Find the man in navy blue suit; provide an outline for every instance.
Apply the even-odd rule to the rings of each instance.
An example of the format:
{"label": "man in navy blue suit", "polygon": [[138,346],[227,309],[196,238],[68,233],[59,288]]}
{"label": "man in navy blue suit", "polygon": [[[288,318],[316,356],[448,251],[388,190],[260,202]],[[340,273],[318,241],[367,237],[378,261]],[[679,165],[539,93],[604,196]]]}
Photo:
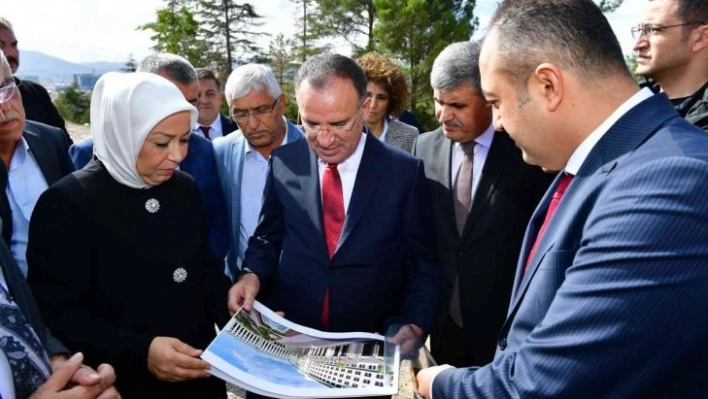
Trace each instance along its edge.
{"label": "man in navy blue suit", "polygon": [[500,332],[494,362],[481,368],[454,369],[444,366],[427,369],[418,373],[419,393],[428,398],[462,398],[549,397],[568,398],[707,397],[708,391],[708,210],[708,135],[681,118],[664,95],[638,89],[625,65],[623,54],[609,24],[592,0],[509,0],[502,2],[494,16],[479,59],[483,92],[492,109],[496,127],[505,129],[521,149],[526,162],[551,170],[562,170],[534,214],[525,235],[507,319]]}
{"label": "man in navy blue suit", "polygon": [[438,303],[440,270],[435,254],[430,201],[426,187],[422,161],[404,152],[381,143],[363,129],[363,110],[366,106],[366,77],[360,67],[351,59],[340,55],[328,54],[311,58],[301,66],[296,78],[296,93],[306,138],[275,149],[271,155],[260,222],[248,244],[240,279],[230,290],[229,305],[232,312],[243,306],[249,310],[255,297],[274,310],[284,311],[286,318],[305,326],[332,331],[361,331],[385,333],[390,326],[406,325],[423,337],[431,327]]}
{"label": "man in navy blue suit", "polygon": [[[181,170],[188,173],[193,177],[202,196],[205,219],[208,223],[209,245],[212,255],[220,259],[224,259],[228,250],[229,241],[225,199],[218,178],[213,146],[209,140],[198,134],[192,134],[189,139],[188,146],[188,154],[180,165]],[[180,56],[167,53],[157,53],[149,56],[142,60],[136,71],[158,74],[174,83],[183,94],[186,100],[196,107],[200,91],[198,76],[196,71],[188,61]],[[70,146],[69,153],[76,169],[82,169],[93,158],[93,142],[90,136]]]}

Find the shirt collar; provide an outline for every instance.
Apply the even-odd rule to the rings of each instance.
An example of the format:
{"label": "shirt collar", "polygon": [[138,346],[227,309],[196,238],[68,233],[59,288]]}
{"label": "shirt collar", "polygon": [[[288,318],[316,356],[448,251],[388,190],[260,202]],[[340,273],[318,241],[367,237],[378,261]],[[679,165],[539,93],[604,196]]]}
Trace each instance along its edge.
{"label": "shirt collar", "polygon": [[622,104],[604,121],[589,135],[585,138],[578,148],[573,152],[564,169],[565,172],[572,175],[577,175],[578,171],[589,155],[592,150],[601,139],[618,120],[638,104],[651,97],[654,93],[649,88],[644,88],[629,98]]}
{"label": "shirt collar", "polygon": [[[480,135],[474,140],[477,145],[480,145],[486,148],[490,148],[493,141],[495,132],[493,124],[489,124],[491,125]],[[462,144],[456,142],[454,147],[458,147]]]}
{"label": "shirt collar", "polygon": [[10,171],[11,171],[22,166],[27,156],[30,152],[30,148],[27,142],[24,137],[20,137],[20,139],[17,143],[10,165]]}
{"label": "shirt collar", "polygon": [[[361,162],[366,141],[367,134],[362,132],[360,139],[353,153],[346,159],[339,164],[338,170],[356,170]],[[326,164],[323,160],[318,157],[318,162],[321,164]]]}

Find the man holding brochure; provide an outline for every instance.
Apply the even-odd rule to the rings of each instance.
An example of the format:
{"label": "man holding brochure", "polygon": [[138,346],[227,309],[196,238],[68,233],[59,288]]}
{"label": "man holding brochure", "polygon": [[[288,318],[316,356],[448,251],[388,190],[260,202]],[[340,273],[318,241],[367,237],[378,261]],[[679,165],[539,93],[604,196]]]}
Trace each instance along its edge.
{"label": "man holding brochure", "polygon": [[242,306],[249,311],[256,297],[271,309],[284,312],[286,318],[304,326],[333,332],[356,331],[385,333],[389,327],[401,325],[413,330],[421,338],[427,334],[435,316],[439,295],[439,266],[435,254],[430,202],[425,185],[424,169],[421,161],[404,152],[381,143],[364,130],[363,111],[367,104],[365,74],[353,60],[337,54],[326,54],[311,58],[302,65],[296,77],[296,96],[307,140],[289,144],[272,151],[260,222],[249,242],[239,280],[229,291],[229,308],[233,313]]}

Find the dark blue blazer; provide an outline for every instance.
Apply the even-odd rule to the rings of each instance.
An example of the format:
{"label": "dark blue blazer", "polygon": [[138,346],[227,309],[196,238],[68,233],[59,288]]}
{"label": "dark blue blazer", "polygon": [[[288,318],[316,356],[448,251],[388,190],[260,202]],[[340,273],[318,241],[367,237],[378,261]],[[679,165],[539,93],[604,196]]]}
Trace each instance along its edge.
{"label": "dark blue blazer", "polygon": [[439,297],[440,268],[435,255],[430,199],[426,186],[422,161],[396,148],[383,144],[372,135],[366,135],[366,142],[338,247],[331,261],[328,256],[323,227],[320,183],[317,158],[305,139],[290,143],[273,151],[265,190],[260,222],[249,242],[243,266],[255,272],[261,281],[261,291],[257,298],[272,309],[285,311],[285,318],[309,327],[321,328],[321,312],[325,291],[330,290],[330,331],[361,331],[385,333],[389,325],[413,323],[427,332],[432,324]]}
{"label": "dark blue blazer", "polygon": [[[213,255],[219,259],[224,259],[228,250],[228,228],[226,212],[226,205],[223,192],[219,183],[213,146],[210,141],[197,134],[192,134],[189,139],[187,155],[180,165],[180,169],[193,177],[202,196],[204,217],[208,224],[209,238],[209,246]],[[93,157],[93,142],[91,137],[87,137],[72,145],[68,151],[76,169],[83,169]]]}
{"label": "dark blue blazer", "polygon": [[532,218],[522,248],[508,317],[500,333],[496,357],[492,364],[479,368],[446,370],[437,376],[433,384],[433,398],[463,398],[546,397],[571,398],[708,397],[708,244],[708,137],[703,131],[683,120],[674,110],[664,95],[655,95],[636,106],[618,120],[592,150],[568,188],[539,244],[528,270],[524,272],[526,260],[560,177],[551,187]]}

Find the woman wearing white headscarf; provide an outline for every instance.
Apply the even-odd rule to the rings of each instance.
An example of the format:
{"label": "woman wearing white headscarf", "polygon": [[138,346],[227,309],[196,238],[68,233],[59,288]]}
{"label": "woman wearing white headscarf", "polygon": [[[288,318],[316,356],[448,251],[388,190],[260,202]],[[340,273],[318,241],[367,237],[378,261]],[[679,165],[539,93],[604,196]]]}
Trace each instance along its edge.
{"label": "woman wearing white headscarf", "polygon": [[27,256],[31,271],[28,278],[40,306],[43,318],[54,334],[73,350],[84,351],[88,365],[109,362],[114,365],[117,377],[116,386],[124,398],[225,398],[224,384],[216,378],[206,378],[209,365],[198,357],[214,335],[214,324],[223,325],[227,318],[226,297],[229,284],[217,262],[209,258],[201,213],[201,198],[192,178],[176,169],[186,154],[189,135],[198,113],[172,83],[154,74],[142,73],[123,74],[108,73],[99,80],[92,95],[91,108],[92,132],[97,160],[53,185],[39,198],[31,222]]}

